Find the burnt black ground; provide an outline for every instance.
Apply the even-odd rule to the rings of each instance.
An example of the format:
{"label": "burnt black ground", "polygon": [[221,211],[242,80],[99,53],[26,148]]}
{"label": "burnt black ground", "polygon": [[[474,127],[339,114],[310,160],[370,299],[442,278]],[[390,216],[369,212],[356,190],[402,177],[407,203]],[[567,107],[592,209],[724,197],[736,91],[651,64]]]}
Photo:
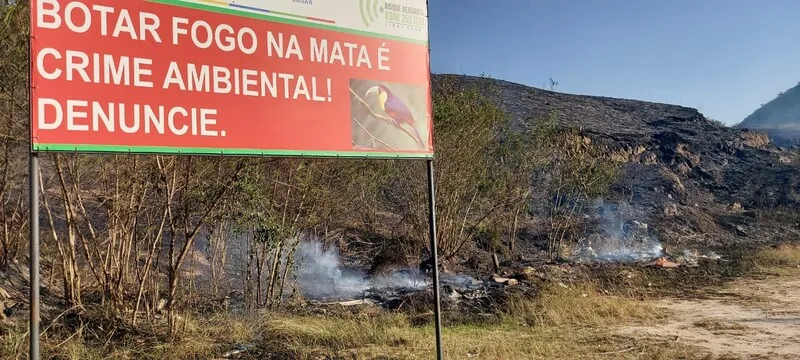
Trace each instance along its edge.
{"label": "burnt black ground", "polygon": [[[475,86],[484,90],[513,119],[512,125],[522,131],[531,124],[554,114],[559,126],[578,128],[582,134],[623,164],[624,174],[615,185],[612,196],[625,197],[645,211],[642,220],[657,228],[665,245],[684,246],[698,246],[722,250],[733,244],[771,244],[800,238],[800,150],[775,145],[767,134],[740,128],[727,127],[708,119],[695,108],[625,99],[567,94],[534,88],[506,81],[470,76],[435,74],[432,78],[434,88],[446,81],[453,81],[464,88]],[[666,207],[674,207],[678,212],[665,216]]]}

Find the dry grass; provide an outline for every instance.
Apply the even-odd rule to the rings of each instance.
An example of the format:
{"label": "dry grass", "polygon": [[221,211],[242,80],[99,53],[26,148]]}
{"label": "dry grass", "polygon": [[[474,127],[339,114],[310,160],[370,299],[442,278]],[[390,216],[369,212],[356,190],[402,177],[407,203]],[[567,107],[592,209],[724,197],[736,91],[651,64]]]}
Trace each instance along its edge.
{"label": "dry grass", "polygon": [[737,334],[742,335],[751,332],[753,329],[749,327],[742,324],[723,321],[715,319],[703,319],[693,323],[694,327],[699,327],[709,331],[710,332],[717,335],[726,334]]}
{"label": "dry grass", "polygon": [[551,284],[545,288],[540,297],[532,301],[524,299],[513,302],[509,312],[511,316],[516,317],[524,316],[527,324],[532,325],[573,326],[604,326],[618,324],[622,321],[652,321],[666,315],[659,308],[651,306],[645,302],[625,297],[602,294],[592,283],[583,283],[572,287]]}
{"label": "dry grass", "polygon": [[[43,338],[43,359],[215,359],[240,344],[250,344],[246,358],[273,359],[427,359],[434,357],[433,326],[415,326],[423,321],[401,314],[373,311],[354,315],[302,315],[282,313],[266,313],[261,316],[239,318],[223,315],[205,318],[186,318],[184,332],[180,338],[170,341],[152,334],[164,331],[144,330],[144,334],[134,332],[108,329],[106,325],[115,323],[107,320],[104,334],[98,329],[85,328],[77,334],[54,332]],[[446,327],[442,335],[447,359],[548,359],[552,358],[609,359],[705,359],[708,354],[694,346],[677,342],[674,338],[630,337],[614,334],[614,327],[637,323],[660,322],[667,314],[647,302],[624,296],[613,296],[601,291],[590,281],[566,287],[556,284],[545,285],[540,296],[534,299],[515,299],[499,321]],[[752,253],[749,259],[757,273],[781,275],[800,273],[800,246],[784,245]],[[27,357],[27,338],[24,326],[6,327],[0,341],[0,359],[23,359]],[[745,332],[749,330],[718,321],[707,320],[693,324],[713,332]]]}
{"label": "dry grass", "polygon": [[781,244],[781,245],[761,250],[756,252],[751,256],[751,260],[755,266],[755,270],[761,273],[771,275],[786,276],[797,275],[800,271],[800,245],[792,244]]}
{"label": "dry grass", "polygon": [[[578,357],[584,359],[627,358],[633,359],[694,358],[695,354],[687,348],[668,341],[657,342],[651,339],[633,339],[611,335],[607,330],[612,326],[639,321],[653,321],[661,315],[658,311],[642,302],[599,294],[590,284],[574,288],[553,287],[545,289],[540,299],[517,299],[499,324],[493,324],[447,327],[443,332],[443,343],[447,358],[462,359],[542,359]],[[309,359],[316,358],[379,359],[428,359],[434,357],[433,327],[413,327],[405,316],[384,314],[369,318],[335,318],[316,316],[280,316],[267,319],[265,338],[271,339],[270,347],[281,351],[294,358]]]}
{"label": "dry grass", "polygon": [[[386,313],[333,316],[329,315],[298,315],[270,313],[259,317],[243,318],[221,317],[200,319],[187,319],[185,334],[173,342],[160,341],[156,337],[128,336],[104,344],[87,341],[87,336],[76,336],[67,341],[51,338],[44,345],[44,358],[71,359],[212,359],[242,343],[255,344],[246,354],[253,359],[429,359],[435,357],[434,329],[431,325],[419,327],[407,315]],[[500,322],[446,327],[443,332],[443,344],[447,359],[541,359],[564,358],[599,359],[651,359],[698,358],[699,353],[668,339],[631,338],[614,335],[609,330],[612,326],[641,321],[655,321],[661,314],[644,302],[600,294],[590,284],[572,288],[553,287],[544,289],[542,296],[536,299],[517,299]],[[6,353],[3,358],[25,358],[25,354],[18,352],[13,357]],[[13,346],[13,341],[4,338],[3,346]],[[28,350],[23,336],[23,347],[20,351]]]}
{"label": "dry grass", "polygon": [[[72,333],[52,329],[41,337],[41,354],[43,359],[85,360],[104,359],[207,359],[212,358],[235,344],[252,342],[256,334],[257,323],[248,324],[242,320],[223,315],[201,319],[185,319],[185,332],[178,338],[170,341],[159,335],[165,333],[165,327],[157,333],[125,333],[119,328],[94,329],[83,327]],[[0,359],[26,359],[28,355],[28,338],[25,326],[17,326],[0,336]]]}
{"label": "dry grass", "polygon": [[[636,339],[614,336],[600,328],[575,326],[527,326],[522,324],[504,323],[499,325],[447,327],[443,332],[443,344],[446,358],[459,359],[542,359],[565,358],[599,359],[610,358],[653,359],[694,358],[689,349],[667,341],[661,342],[651,339]],[[387,327],[379,328],[374,320],[363,320],[359,321],[310,317],[282,318],[270,325],[269,336],[275,336],[273,348],[288,358],[309,359],[327,358],[366,359],[429,359],[434,357],[433,327],[410,327],[405,320],[395,318]]]}
{"label": "dry grass", "polygon": [[0,325],[0,353],[0,358],[4,359],[19,358],[25,358],[21,355],[28,350],[28,342],[27,331],[20,326],[4,323]]}
{"label": "dry grass", "polygon": [[311,316],[269,315],[260,321],[264,327],[264,338],[269,348],[292,353],[297,356],[305,357],[316,354],[337,353],[351,349],[376,347],[396,347],[400,348],[419,341],[405,316],[392,314],[387,314],[368,317],[333,317]]}

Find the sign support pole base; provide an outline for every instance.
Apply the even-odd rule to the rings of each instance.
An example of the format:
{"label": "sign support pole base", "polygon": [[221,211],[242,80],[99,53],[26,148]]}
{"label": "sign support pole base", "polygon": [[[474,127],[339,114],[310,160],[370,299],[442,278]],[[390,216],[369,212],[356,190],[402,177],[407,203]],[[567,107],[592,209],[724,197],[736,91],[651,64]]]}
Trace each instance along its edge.
{"label": "sign support pole base", "polygon": [[40,315],[39,300],[40,296],[39,265],[39,192],[38,175],[39,171],[38,152],[31,152],[29,155],[29,210],[30,214],[29,225],[29,268],[30,302],[29,337],[30,335],[30,354],[29,358],[33,360],[39,360],[39,321]]}
{"label": "sign support pole base", "polygon": [[435,303],[434,306],[436,341],[437,360],[442,360],[443,356],[442,345],[440,295],[439,272],[438,249],[437,240],[435,196],[433,160],[428,159],[427,164],[429,199],[429,230],[431,254],[433,265],[434,299]]}

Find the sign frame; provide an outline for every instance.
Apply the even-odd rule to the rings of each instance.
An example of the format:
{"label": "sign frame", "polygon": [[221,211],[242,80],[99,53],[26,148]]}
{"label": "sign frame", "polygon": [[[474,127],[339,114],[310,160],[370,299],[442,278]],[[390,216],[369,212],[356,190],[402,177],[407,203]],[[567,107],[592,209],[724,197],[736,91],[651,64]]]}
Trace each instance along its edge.
{"label": "sign frame", "polygon": [[[298,6],[288,0],[266,4],[261,0],[135,0],[122,5],[108,0],[34,0],[31,4],[31,152],[162,154],[351,158],[426,159],[434,157],[427,0],[424,17],[417,13],[408,19],[424,19],[424,27],[418,25],[415,31],[386,26],[375,30],[380,2],[380,14],[401,11],[421,11],[421,0],[347,0],[355,6],[346,10],[335,10],[344,25],[330,25],[323,19],[277,11],[271,8]],[[140,24],[120,28],[121,18],[138,18]],[[393,3],[420,3],[418,7],[398,5]],[[322,6],[333,7],[340,4],[324,2]]]}

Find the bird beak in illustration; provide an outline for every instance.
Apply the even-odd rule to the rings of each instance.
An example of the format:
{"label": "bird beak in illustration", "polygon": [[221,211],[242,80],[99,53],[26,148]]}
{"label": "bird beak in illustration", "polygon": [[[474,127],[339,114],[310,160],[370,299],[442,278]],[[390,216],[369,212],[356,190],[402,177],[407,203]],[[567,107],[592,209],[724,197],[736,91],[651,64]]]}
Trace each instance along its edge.
{"label": "bird beak in illustration", "polygon": [[381,93],[381,90],[379,86],[374,86],[370,88],[369,88],[366,93],[365,96],[368,98],[372,96],[377,95]]}
{"label": "bird beak in illustration", "polygon": [[368,102],[371,99],[375,98],[374,102],[370,102],[370,104],[377,104],[381,111],[386,111],[385,106],[389,98],[389,95],[386,89],[379,85],[370,88],[366,91],[365,96]]}

